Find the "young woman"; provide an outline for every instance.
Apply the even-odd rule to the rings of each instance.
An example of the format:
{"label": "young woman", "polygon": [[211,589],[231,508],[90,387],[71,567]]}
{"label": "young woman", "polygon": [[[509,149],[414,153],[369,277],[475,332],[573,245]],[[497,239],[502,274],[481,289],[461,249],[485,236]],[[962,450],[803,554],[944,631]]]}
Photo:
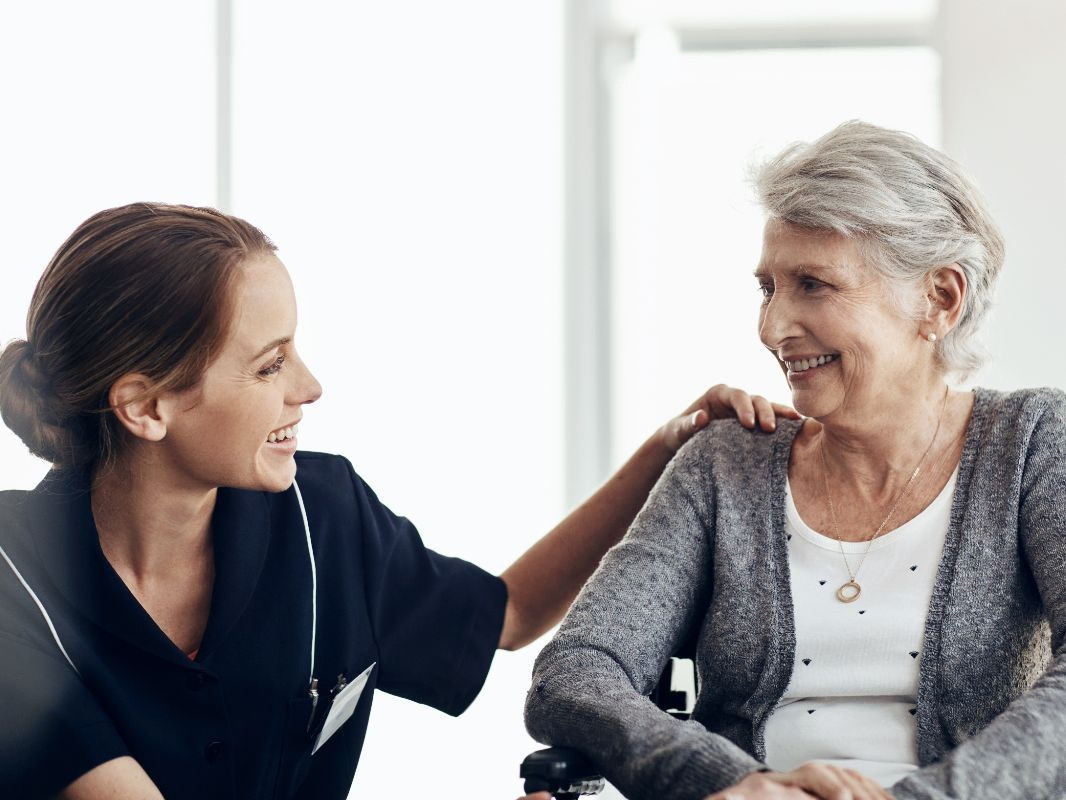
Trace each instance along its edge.
{"label": "young woman", "polygon": [[459,714],[479,692],[495,648],[521,648],[557,621],[605,550],[619,538],[680,443],[712,418],[735,413],[747,424],[772,428],[775,409],[761,399],[719,386],[653,435],[602,489],[497,578],[462,560],[442,557],[424,548],[412,524],[385,508],[344,458],[296,450],[298,424],[322,389],[296,351],[297,310],[290,279],[267,237],[248,223],[213,210],[142,203],[101,212],[83,223],[60,248],[39,282],[29,310],[26,340],[9,343],[0,356],[0,407],[5,423],[54,468],[34,491],[0,493],[0,706],[0,795],[6,797],[127,798],[344,798],[348,794],[376,688]]}

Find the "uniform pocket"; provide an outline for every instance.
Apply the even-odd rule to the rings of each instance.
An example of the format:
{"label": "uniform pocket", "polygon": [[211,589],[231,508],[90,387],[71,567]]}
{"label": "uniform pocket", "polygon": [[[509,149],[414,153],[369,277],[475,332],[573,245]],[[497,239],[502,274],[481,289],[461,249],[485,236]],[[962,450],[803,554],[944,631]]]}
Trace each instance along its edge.
{"label": "uniform pocket", "polygon": [[321,730],[317,736],[311,752],[314,754],[345,723],[350,719],[356,708],[373,669],[376,665],[376,661],[350,682],[333,697]]}

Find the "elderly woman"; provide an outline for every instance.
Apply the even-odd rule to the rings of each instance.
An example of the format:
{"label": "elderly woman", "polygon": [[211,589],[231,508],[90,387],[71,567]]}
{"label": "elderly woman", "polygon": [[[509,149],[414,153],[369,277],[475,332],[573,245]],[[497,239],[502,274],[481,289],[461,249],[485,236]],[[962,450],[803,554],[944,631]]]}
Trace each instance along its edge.
{"label": "elderly woman", "polygon": [[[756,278],[762,299],[758,336],[782,369],[803,422],[784,422],[775,433],[750,433],[728,422],[716,423],[680,450],[621,543],[610,552],[537,662],[526,709],[528,728],[537,739],[587,750],[629,798],[1027,798],[1061,798],[1066,792],[1066,401],[1058,390],[957,391],[948,380],[969,375],[981,362],[974,342],[1004,256],[1003,240],[971,181],[954,162],[909,135],[851,121],[811,144],[794,145],[762,167],[755,184],[768,216]],[[699,690],[692,722],[679,722],[657,710],[646,698],[670,654],[693,626],[698,626]]]}

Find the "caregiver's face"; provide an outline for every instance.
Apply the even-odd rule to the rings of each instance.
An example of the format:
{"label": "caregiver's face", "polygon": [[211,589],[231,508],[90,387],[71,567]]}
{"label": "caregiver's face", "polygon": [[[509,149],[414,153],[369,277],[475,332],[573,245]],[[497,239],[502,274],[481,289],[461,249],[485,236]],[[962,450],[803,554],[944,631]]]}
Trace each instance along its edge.
{"label": "caregiver's face", "polygon": [[186,477],[202,485],[279,491],[287,489],[295,475],[296,426],[302,416],[302,406],[320,397],[321,387],[297,354],[294,341],[297,319],[295,295],[285,266],[273,255],[254,256],[243,267],[236,291],[234,317],[227,340],[218,358],[208,367],[199,385],[188,392],[180,413],[176,414],[164,440]]}
{"label": "caregiver's face", "polygon": [[896,309],[879,274],[865,262],[857,242],[832,232],[815,231],[772,219],[765,228],[762,257],[755,273],[762,296],[758,330],[762,343],[774,354],[791,388],[793,405],[802,414],[817,418],[867,412],[887,392],[904,391],[921,354],[916,323],[907,319]]}

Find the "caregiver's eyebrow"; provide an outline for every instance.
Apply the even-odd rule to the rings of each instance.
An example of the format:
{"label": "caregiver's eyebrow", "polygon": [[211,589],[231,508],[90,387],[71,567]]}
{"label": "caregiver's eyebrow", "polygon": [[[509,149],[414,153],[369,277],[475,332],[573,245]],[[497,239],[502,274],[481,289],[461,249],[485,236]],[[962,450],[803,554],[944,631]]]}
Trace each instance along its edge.
{"label": "caregiver's eyebrow", "polygon": [[266,354],[268,352],[283,345],[290,343],[292,337],[283,337],[273,341],[260,350],[257,354],[253,356],[250,360],[255,360]]}

